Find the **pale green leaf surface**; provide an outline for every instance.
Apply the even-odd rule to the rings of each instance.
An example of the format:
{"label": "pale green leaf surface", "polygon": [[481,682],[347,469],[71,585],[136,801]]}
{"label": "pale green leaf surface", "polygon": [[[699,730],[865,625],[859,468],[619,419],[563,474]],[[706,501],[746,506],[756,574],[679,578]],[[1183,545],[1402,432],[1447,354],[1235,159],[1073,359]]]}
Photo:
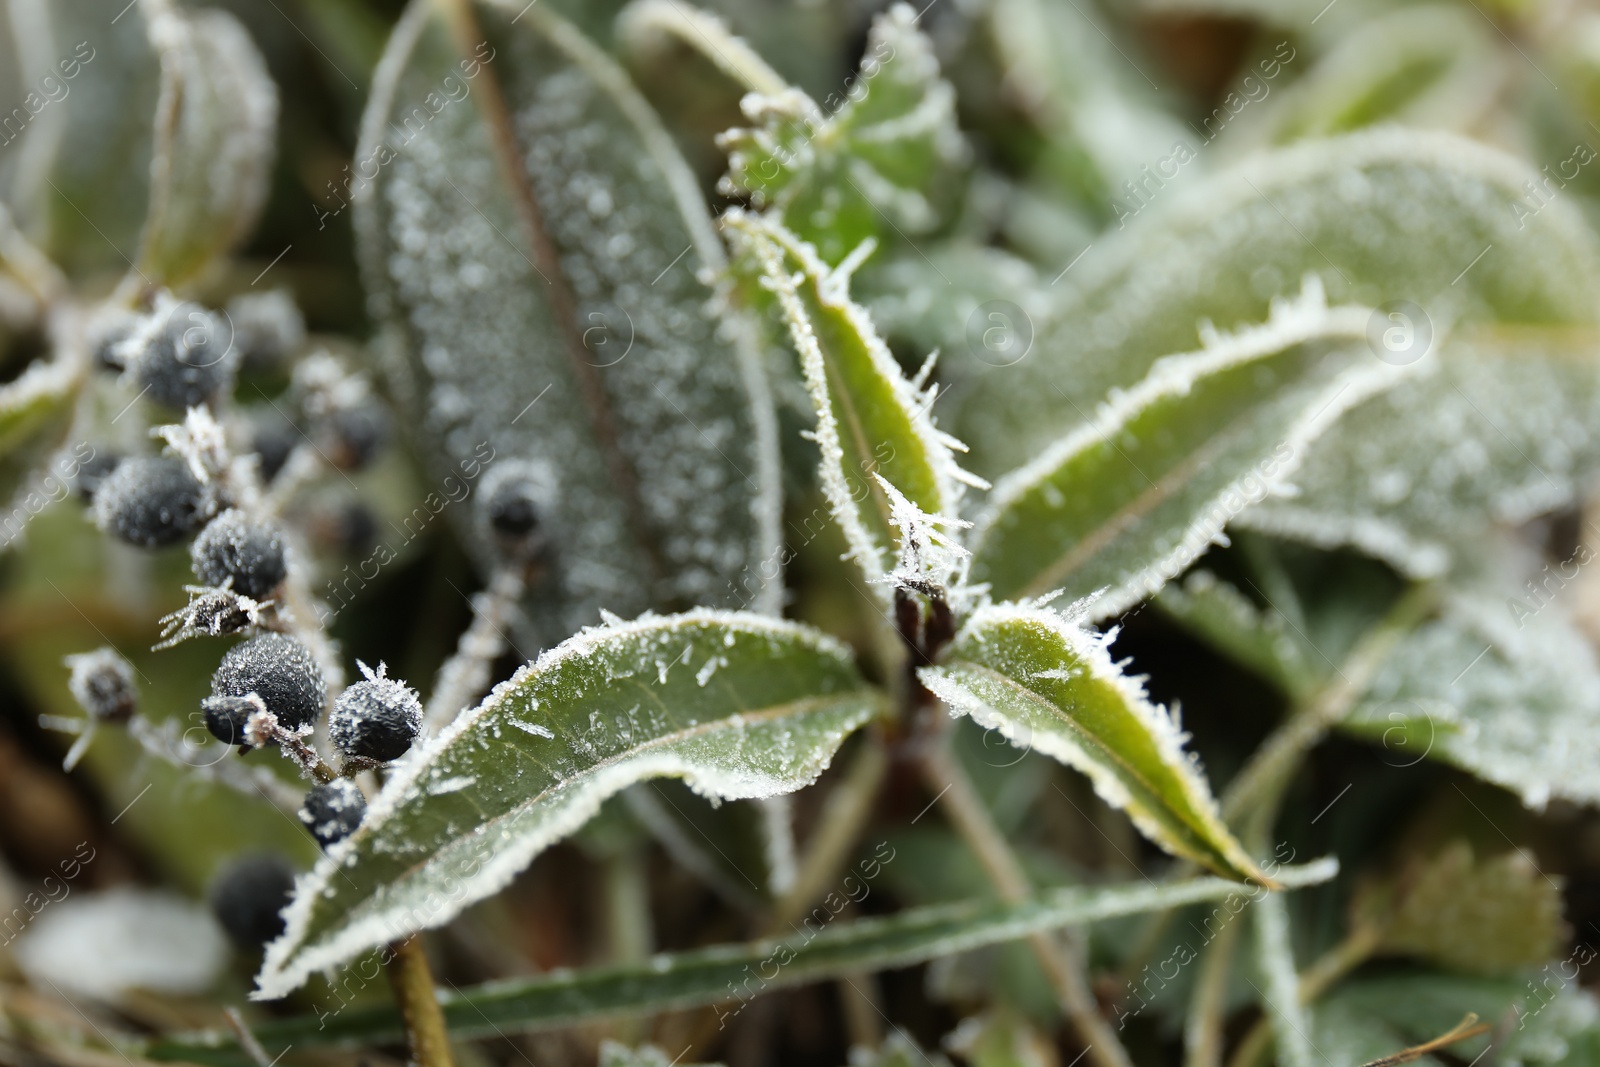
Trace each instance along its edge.
{"label": "pale green leaf surface", "polygon": [[[1147,881],[1048,890],[1019,905],[985,900],[907,909],[884,917],[806,924],[801,932],[785,939],[713,946],[657,956],[645,963],[570,970],[441,994],[441,1003],[450,1032],[459,1038],[552,1027],[605,1017],[733,1000],[739,985],[755,971],[768,980],[764,991],[807,984],[852,973],[900,968],[1049,930],[1235,896],[1241,891],[1238,882],[1208,876],[1164,883]],[[263,1022],[253,1029],[258,1039],[271,1044],[343,1045],[394,1040],[402,1031],[393,1005]],[[175,1039],[145,1050],[155,1058],[231,1063],[232,1034],[210,1033]],[[1277,868],[1273,876],[1288,890],[1327,882],[1338,873],[1338,862],[1330,857],[1303,865]]]}
{"label": "pale green leaf surface", "polygon": [[928,516],[954,515],[966,475],[958,467],[951,451],[955,442],[935,429],[927,410],[934,398],[907,381],[864,310],[851,300],[848,290],[850,264],[831,269],[809,245],[772,220],[734,209],[723,218],[742,270],[747,268],[775,296],[817,415],[813,435],[820,452],[820,483],[853,556],[871,580],[888,573],[897,541],[890,497],[877,480],[883,478]]}
{"label": "pale green leaf surface", "polygon": [[937,665],[919,670],[923,683],[956,713],[969,715],[982,726],[997,729],[1016,745],[1037,750],[1087,774],[1104,801],[1127,812],[1141,832],[1168,851],[1230,877],[1261,882],[1270,880],[1223,824],[1206,781],[1193,756],[1183,749],[1185,736],[1168,710],[1150,702],[1140,681],[1122,673],[1107,652],[1106,639],[1083,628],[1080,621],[1038,608],[1005,604],[975,612]]}
{"label": "pale green leaf surface", "polygon": [[1047,448],[1030,463],[999,481],[973,538],[972,581],[988,583],[996,599],[1037,597],[1059,589],[1074,600],[1097,594],[1091,613],[1099,619],[1124,611],[1183,571],[1216,540],[1232,517],[1285,487],[1317,438],[1347,407],[1397,381],[1402,371],[1374,358],[1362,339],[1372,312],[1364,307],[1328,308],[1314,276],[1299,299],[1275,305],[1267,323],[1224,336],[1206,335],[1204,348],[1158,361],[1144,381],[1102,404],[1092,420]]}
{"label": "pale green leaf surface", "polygon": [[1592,804],[1600,800],[1600,768],[1593,755],[1600,750],[1600,671],[1592,647],[1556,603],[1544,605],[1477,591],[1452,594],[1438,618],[1422,625],[1397,646],[1344,726],[1383,745],[1386,762],[1404,767],[1431,756],[1518,794],[1526,805],[1539,810],[1552,798]]}
{"label": "pale green leaf surface", "polygon": [[1573,205],[1557,199],[1529,218],[1518,214],[1532,170],[1508,156],[1449,134],[1388,129],[1311,142],[1257,156],[1238,168],[1166,194],[1122,231],[1097,244],[1060,284],[1067,291],[1051,318],[1037,323],[1032,355],[1013,366],[986,370],[962,398],[957,430],[972,447],[976,470],[987,475],[1018,466],[1091,415],[1110,389],[1132,387],[1162,354],[1194,350],[1206,320],[1223,330],[1265,319],[1272,298],[1298,290],[1307,272],[1321,277],[1331,303],[1413,302],[1430,317],[1436,340],[1451,326],[1483,321],[1549,325],[1593,322],[1600,267],[1593,236]]}
{"label": "pale green leaf surface", "polygon": [[1250,131],[1275,143],[1344,133],[1390,121],[1426,128],[1466,130],[1491,106],[1506,74],[1492,25],[1472,9],[1442,4],[1420,4],[1396,9],[1365,22],[1342,38],[1334,49],[1314,62],[1304,76],[1270,102],[1261,127]]}
{"label": "pale green leaf surface", "polygon": [[[539,636],[553,644],[608,609],[628,616],[647,608],[738,604],[738,575],[778,554],[778,485],[775,428],[764,374],[737,316],[712,313],[697,271],[722,267],[722,252],[693,178],[659,121],[613,61],[544,6],[501,4],[475,6],[482,40],[459,52],[432,2],[417,0],[400,22],[375,79],[355,168],[376,178],[355,184],[359,251],[393,386],[413,412],[412,431],[439,476],[474,458],[523,464],[543,492],[541,524],[556,554],[527,605]],[[451,510],[484,561],[492,555],[488,537],[465,507]],[[496,88],[504,98],[510,132],[494,121]]]}
{"label": "pale green leaf surface", "polygon": [[1407,955],[1451,971],[1501,975],[1555,959],[1566,939],[1560,882],[1541,871],[1526,854],[1518,850],[1477,858],[1468,842],[1457,839],[1432,855],[1413,857],[1387,878],[1364,885],[1352,903],[1354,922],[1381,931],[1381,953]]}
{"label": "pale green leaf surface", "polygon": [[729,155],[729,171],[720,188],[726,195],[748,197],[756,208],[773,211],[785,226],[813,245],[827,264],[838,264],[865,240],[883,235],[926,233],[939,222],[936,189],[965,157],[965,146],[955,122],[955,92],[940,76],[932,42],[917,28],[917,12],[899,3],[873,21],[859,73],[843,94],[830,95],[821,105],[796,90],[773,96],[747,94],[741,106],[753,126],[729,131],[719,140]]}
{"label": "pale green leaf surface", "polygon": [[173,285],[194,277],[216,257],[240,243],[252,230],[269,193],[279,98],[264,61],[243,26],[229,13],[214,9],[188,13],[170,3],[146,1],[151,41],[160,56],[161,90],[156,109],[149,212],[142,235],[137,269],[150,281]]}
{"label": "pale green leaf surface", "polygon": [[139,237],[148,209],[154,120],[160,77],[158,58],[149,41],[143,5],[137,4],[115,19],[123,5],[104,0],[14,0],[10,5],[18,52],[17,68],[23,81],[35,87],[52,75],[66,92],[53,102],[41,91],[23,103],[33,115],[19,139],[2,150],[17,157],[9,177],[9,195],[18,223],[30,239],[71,275],[128,268],[137,256]]}
{"label": "pale green leaf surface", "polygon": [[701,794],[731,800],[790,792],[816,779],[846,736],[873,715],[881,698],[860,679],[845,648],[812,630],[760,616],[702,611],[587,629],[523,668],[478,706],[396,766],[357,832],[334,848],[297,889],[285,934],[271,946],[258,981],[258,996],[283,996],[316,971],[417,929],[441,926],[467,906],[498,891],[547,847],[582,825],[607,798],[636,782],[655,777],[682,777]]}
{"label": "pale green leaf surface", "polygon": [[1600,335],[1591,330],[1515,330],[1475,331],[1453,339],[1425,373],[1353,408],[1323,439],[1297,475],[1298,497],[1266,501],[1239,516],[1240,524],[1324,546],[1351,544],[1417,577],[1431,577],[1445,572],[1464,550],[1482,542],[1482,531],[1490,524],[1514,525],[1571,503],[1600,479]]}

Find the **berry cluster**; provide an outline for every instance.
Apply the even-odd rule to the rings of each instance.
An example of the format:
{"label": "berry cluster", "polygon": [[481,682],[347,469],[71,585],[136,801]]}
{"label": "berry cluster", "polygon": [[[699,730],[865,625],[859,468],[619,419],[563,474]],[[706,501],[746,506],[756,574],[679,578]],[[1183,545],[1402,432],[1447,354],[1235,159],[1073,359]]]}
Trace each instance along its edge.
{"label": "berry cluster", "polygon": [[[422,731],[423,709],[416,692],[380,665],[340,693],[332,686],[333,648],[297,599],[300,547],[315,537],[315,518],[288,512],[285,505],[305,481],[330,468],[349,473],[372,464],[390,438],[388,412],[367,381],[325,352],[296,357],[305,340],[304,322],[286,293],[238,296],[220,310],[158,294],[146,311],[107,310],[92,324],[89,342],[99,365],[118,374],[124,393],[184,417],[152,431],[168,446],[160,455],[124,455],[107,448],[77,474],[75,487],[98,527],[115,540],[151,551],[186,543],[195,581],[187,608],[165,618],[164,645],[196,636],[237,635],[244,638],[223,654],[199,713],[208,734],[241,753],[275,748],[315,783],[303,797],[298,814],[317,843],[328,848],[357,831],[365,814],[371,771],[406,754]],[[282,930],[281,910],[293,889],[293,873],[280,856],[249,855],[230,866],[212,885],[211,905],[240,947],[257,948]],[[69,760],[77,761],[98,722],[129,723],[141,740],[156,734],[139,721],[134,668],[111,648],[69,658],[71,690],[87,718],[55,724],[81,734]],[[287,366],[291,385],[284,395],[255,409],[238,409],[231,400],[239,375],[282,373]],[[326,710],[328,750],[337,770],[319,753],[316,738]]]}

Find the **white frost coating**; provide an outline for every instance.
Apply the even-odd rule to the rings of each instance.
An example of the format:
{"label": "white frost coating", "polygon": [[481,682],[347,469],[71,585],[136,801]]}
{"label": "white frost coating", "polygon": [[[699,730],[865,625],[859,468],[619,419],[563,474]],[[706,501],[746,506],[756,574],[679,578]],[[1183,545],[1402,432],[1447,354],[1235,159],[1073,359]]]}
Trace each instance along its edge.
{"label": "white frost coating", "polygon": [[73,894],[41,912],[14,945],[16,960],[32,982],[41,986],[53,985],[64,992],[110,1002],[137,988],[165,994],[191,995],[205,992],[215,982],[228,958],[228,947],[220,927],[205,907],[170,893],[121,886],[101,893]]}
{"label": "white frost coating", "polygon": [[[1160,358],[1141,382],[1127,390],[1114,390],[1088,423],[1071,432],[1026,465],[999,481],[971,539],[980,554],[984,537],[1002,513],[1022,497],[1049,482],[1059,468],[1084,451],[1116,437],[1140,412],[1162,399],[1186,395],[1200,379],[1310,341],[1364,337],[1374,310],[1358,305],[1328,306],[1320,277],[1307,274],[1299,297],[1293,300],[1274,299],[1267,322],[1223,334],[1202,323],[1202,349]],[[1308,447],[1353,406],[1407,377],[1431,369],[1436,359],[1431,353],[1411,366],[1394,366],[1376,359],[1359,361],[1342,372],[1305,404],[1306,415],[1293,423],[1283,437],[1289,456],[1279,463],[1267,488],[1270,496],[1293,496],[1294,489],[1289,479],[1305,461]],[[1194,509],[1195,517],[1175,547],[1102,592],[1092,603],[1092,620],[1114,617],[1156,592],[1221,539],[1224,528],[1234,515],[1218,503],[1233,498],[1248,498],[1252,487],[1239,477]]]}
{"label": "white frost coating", "polygon": [[[1111,687],[1154,744],[1160,761],[1177,777],[1189,804],[1216,831],[1213,840],[1219,851],[1238,853],[1230,858],[1250,869],[1254,865],[1228,834],[1196,756],[1183,748],[1188,738],[1168,709],[1150,702],[1142,677],[1124,674],[1108,651],[1115,633],[1101,634],[1085,628],[1083,615],[1067,615],[1028,603],[987,606],[973,613],[956,637],[949,660],[959,662],[963,644],[987,644],[987,632],[1013,623],[1043,629],[1062,642],[1066,650],[1068,665],[1039,672],[1038,677],[1060,680],[1083,676]],[[1134,804],[1128,790],[1104,762],[1087,752],[1067,730],[1039,730],[1001,709],[943,667],[919,668],[920,680],[956,714],[966,714],[982,727],[999,730],[1004,738],[1022,747],[1036,749],[1088,776],[1102,800],[1127,813],[1146,836],[1170,849],[1173,843],[1168,829]],[[1030,677],[995,680],[1006,687],[1006,696],[1032,705],[1044,721],[1060,720],[1062,712],[1055,704],[1029,689]],[[1088,605],[1080,600],[1068,610],[1081,610]]]}
{"label": "white frost coating", "polygon": [[[354,861],[357,842],[430,787],[433,765],[456,744],[473,745],[473,730],[532,676],[596,654],[607,643],[669,635],[676,630],[707,625],[746,635],[794,643],[846,664],[851,653],[844,644],[808,627],[761,615],[701,609],[668,618],[647,614],[634,621],[587,628],[500,684],[478,707],[454,720],[445,730],[397,761],[381,792],[371,803],[362,830],[330,848],[312,871],[297,881],[295,898],[286,910],[287,932],[269,947],[253,998],[275,999],[298,987],[315,971],[336,965],[361,950],[415,930],[443,925],[467,906],[502,889],[544,849],[584,825],[607,798],[634,783],[652,777],[681,777],[697,792],[716,799],[751,799],[789,792],[812,782],[829,764],[836,745],[872,713],[866,697],[830,731],[818,751],[800,756],[793,774],[773,774],[747,763],[713,761],[669,747],[726,731],[732,737],[796,713],[794,707],[780,707],[699,724],[628,747],[551,786],[544,794],[538,824],[513,835],[501,830],[491,843],[477,832],[464,833],[433,854],[429,864],[476,860],[476,874],[453,880],[448,897],[432,893],[426,906],[398,891],[380,888],[336,929],[310,945],[304,942],[315,903],[343,865]],[[847,701],[852,694],[842,691],[833,697]]]}
{"label": "white frost coating", "polygon": [[[947,436],[937,431],[927,411],[927,398],[917,393],[873,327],[868,313],[848,295],[848,273],[828,268],[812,246],[776,223],[734,208],[723,216],[727,232],[755,256],[763,269],[764,283],[779,300],[815,410],[816,424],[812,434],[821,454],[820,477],[824,495],[849,547],[849,555],[862,567],[870,581],[883,578],[889,571],[888,555],[892,546],[880,544],[865,525],[847,479],[840,427],[834,415],[825,355],[800,297],[800,285],[809,284],[822,307],[839,312],[864,345],[876,375],[886,384],[905,413],[934,481],[938,498],[931,513],[955,518],[964,485],[983,484],[957,466]],[[791,275],[787,265],[789,257],[798,263],[801,273]],[[858,257],[852,256],[845,261],[853,266]]]}
{"label": "white frost coating", "polygon": [[957,611],[963,611],[974,602],[974,591],[967,587],[967,573],[971,555],[965,547],[940,530],[941,526],[963,530],[972,525],[964,520],[929,515],[905,497],[896,487],[880,474],[874,474],[875,478],[889,500],[891,511],[890,522],[899,532],[898,558],[894,569],[880,581],[892,588],[923,590],[931,583],[945,590]]}

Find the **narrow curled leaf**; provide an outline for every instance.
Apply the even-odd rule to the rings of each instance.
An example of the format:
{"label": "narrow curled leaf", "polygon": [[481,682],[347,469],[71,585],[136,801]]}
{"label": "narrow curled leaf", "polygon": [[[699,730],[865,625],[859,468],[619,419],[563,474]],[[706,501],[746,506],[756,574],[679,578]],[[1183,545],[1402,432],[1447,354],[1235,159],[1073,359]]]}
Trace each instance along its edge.
{"label": "narrow curled leaf", "polygon": [[[390,381],[414,414],[412,429],[439,477],[513,463],[542,491],[540,524],[554,553],[528,605],[540,636],[552,643],[597,619],[602,608],[630,616],[644,609],[739,603],[737,575],[778,555],[778,487],[775,427],[763,371],[735,314],[706,308],[712,295],[696,274],[722,267],[722,252],[695,181],[659,120],[611,59],[544,5],[463,3],[449,19],[432,0],[415,0],[397,28],[377,73],[354,169],[359,256],[387,353]],[[466,506],[449,509],[486,562],[492,542]]]}
{"label": "narrow curled leaf", "polygon": [[[598,1018],[737,1000],[750,973],[761,971],[765,991],[813,983],[847,974],[900,968],[1065,927],[1239,895],[1238,882],[1206,876],[1170,882],[1142,882],[1046,890],[1017,905],[986,899],[905,909],[892,915],[848,921],[807,918],[798,934],[780,939],[714,946],[658,955],[644,963],[564,971],[455,991],[441,991],[440,1002],[452,1035],[465,1038],[560,1026]],[[351,1006],[339,1012],[263,1021],[253,1028],[258,1039],[271,1045],[303,1042],[305,1046],[371,1044],[397,1038],[403,1032],[394,1006]],[[156,1059],[232,1063],[233,1036],[216,1033],[174,1039],[144,1050]],[[1286,890],[1324,883],[1339,871],[1332,857],[1310,863],[1276,868],[1273,875]],[[892,852],[879,862],[892,868]]]}
{"label": "narrow curled leaf", "polygon": [[736,210],[724,215],[724,224],[742,263],[775,297],[816,411],[814,437],[821,453],[819,481],[852,554],[871,580],[890,571],[896,539],[892,500],[879,479],[886,481],[924,513],[935,516],[953,516],[967,475],[957,467],[951,448],[959,444],[936,430],[928,413],[934,393],[920,391],[904,376],[865,312],[848,294],[850,264],[830,269],[813,248],[775,221]]}
{"label": "narrow curled leaf", "polygon": [[1315,439],[1350,405],[1397,380],[1400,370],[1375,359],[1362,340],[1372,313],[1365,307],[1327,308],[1320,284],[1312,276],[1299,300],[1275,305],[1269,322],[1225,336],[1208,335],[1202,350],[1161,359],[1141,383],[1104,403],[1094,418],[997,483],[990,508],[976,531],[972,579],[988,583],[995,598],[1037,597],[1060,588],[1074,600],[1105,590],[1092,607],[1097,618],[1125,610],[1175,577],[1220,537],[1227,522],[1251,505],[1284,488]]}
{"label": "narrow curled leaf", "polygon": [[791,792],[816,779],[846,736],[873,715],[880,698],[858,677],[845,648],[812,630],[760,616],[699,611],[589,629],[539,657],[395,769],[357,832],[334,848],[298,886],[285,934],[270,947],[258,983],[258,997],[282,997],[311,973],[415,930],[443,925],[467,906],[500,890],[544,849],[585,823],[607,798],[638,781],[679,776],[701,794],[730,800]]}
{"label": "narrow curled leaf", "polygon": [[276,88],[246,30],[231,14],[214,8],[190,13],[165,0],[145,0],[150,39],[161,60],[161,88],[156,110],[149,210],[141,241],[139,268],[150,279],[172,285],[193,277],[217,255],[239,244],[252,230],[269,193],[278,106]]}
{"label": "narrow curled leaf", "polygon": [[1316,1067],[1318,1060],[1310,1038],[1311,1024],[1306,1010],[1300,999],[1300,983],[1297,972],[1290,932],[1290,920],[1286,900],[1276,894],[1254,903],[1253,913],[1258,969],[1265,987],[1260,989],[1263,1011],[1270,1023],[1280,1062],[1287,1067]]}
{"label": "narrow curled leaf", "polygon": [[923,683],[952,709],[1000,732],[1017,746],[1037,750],[1087,774],[1106,803],[1126,811],[1143,834],[1166,850],[1231,878],[1271,883],[1222,822],[1208,786],[1193,756],[1183,750],[1184,735],[1169,711],[1149,701],[1139,680],[1124,675],[1110,657],[1104,639],[1057,613],[1025,606],[1003,605],[977,611],[959,633],[939,664],[918,670]]}
{"label": "narrow curled leaf", "polygon": [[1594,322],[1594,292],[1600,291],[1600,255],[1589,227],[1571,202],[1555,199],[1536,211],[1526,202],[1525,182],[1538,180],[1536,172],[1502,153],[1448,134],[1387,129],[1310,142],[1254,157],[1238,167],[1169,193],[1091,251],[1059,283],[1067,291],[1049,319],[1038,323],[1030,355],[1013,366],[987,369],[963,396],[957,426],[982,475],[1021,466],[1062,433],[1089,419],[1100,400],[1114,388],[1130,388],[1164,354],[1193,350],[1205,321],[1224,329],[1265,319],[1272,298],[1294,292],[1308,272],[1320,277],[1331,301],[1381,307],[1394,300],[1412,304],[1435,339],[1451,328],[1486,322],[1556,325]]}
{"label": "narrow curled leaf", "polygon": [[885,222],[907,235],[932,230],[939,219],[933,198],[935,188],[964,157],[966,148],[955,123],[955,93],[941,77],[932,44],[917,27],[917,13],[906,4],[897,4],[873,21],[859,72],[841,97],[831,96],[820,105],[795,88],[775,95],[748,94],[741,103],[746,116],[756,126],[728,131],[719,141],[729,154],[729,170],[720,187],[726,195],[748,197],[756,207],[770,210],[792,231],[815,246],[825,263],[838,264],[864,241],[885,231]]}

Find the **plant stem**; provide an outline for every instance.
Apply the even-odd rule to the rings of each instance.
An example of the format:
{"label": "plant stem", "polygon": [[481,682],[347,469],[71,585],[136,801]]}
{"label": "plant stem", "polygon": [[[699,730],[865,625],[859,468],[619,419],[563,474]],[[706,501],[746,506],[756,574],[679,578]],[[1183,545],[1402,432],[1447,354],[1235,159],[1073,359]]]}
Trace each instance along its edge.
{"label": "plant stem", "polygon": [[[943,809],[965,842],[972,848],[1001,899],[1008,903],[1020,903],[1032,896],[1032,888],[1015,854],[1011,851],[971,781],[941,736],[928,739],[928,747],[922,757],[922,770],[929,787],[938,793]],[[1101,1067],[1132,1067],[1130,1058],[1106,1020],[1102,1017],[1090,989],[1081,960],[1060,941],[1045,933],[1029,937],[1031,947],[1055,990],[1062,1009],[1078,1033],[1093,1061]]]}
{"label": "plant stem", "polygon": [[1213,940],[1204,957],[1189,1004],[1189,1010],[1184,1029],[1185,1067],[1220,1067],[1223,1057],[1224,1037],[1224,1021],[1228,983],[1242,928],[1236,917],[1230,915]]}
{"label": "plant stem", "polygon": [[391,944],[391,953],[386,969],[403,1021],[412,1060],[420,1067],[454,1067],[442,1011],[439,1006],[430,968],[418,934]]}
{"label": "plant stem", "polygon": [[521,567],[500,568],[492,577],[487,590],[472,597],[473,621],[459,639],[456,651],[440,668],[424,714],[423,732],[432,734],[448,725],[467,708],[474,704],[488,687],[493,661],[504,651],[507,642],[504,633],[510,622],[510,617],[525,588]]}
{"label": "plant stem", "polygon": [[[1375,927],[1363,926],[1355,929],[1341,942],[1314,962],[1299,976],[1297,998],[1302,1006],[1311,1004],[1345,976],[1372,956],[1380,944],[1381,934]],[[1229,1067],[1253,1067],[1263,1061],[1272,1043],[1272,1032],[1267,1017],[1263,1015],[1242,1040],[1229,1063]]]}
{"label": "plant stem", "polygon": [[1304,755],[1349,713],[1401,639],[1435,609],[1438,592],[1430,585],[1420,585],[1404,594],[1386,616],[1363,635],[1339,669],[1335,677],[1317,692],[1258,748],[1242,771],[1231,782],[1222,799],[1222,815],[1231,824],[1249,811],[1258,814],[1264,809],[1275,810],[1281,794]]}
{"label": "plant stem", "polygon": [[774,906],[768,932],[780,932],[788,929],[823,893],[826,886],[835,881],[873,810],[875,801],[889,765],[885,746],[876,733],[869,733],[862,741],[844,778],[830,794],[824,806],[818,826],[807,843],[792,887]]}

